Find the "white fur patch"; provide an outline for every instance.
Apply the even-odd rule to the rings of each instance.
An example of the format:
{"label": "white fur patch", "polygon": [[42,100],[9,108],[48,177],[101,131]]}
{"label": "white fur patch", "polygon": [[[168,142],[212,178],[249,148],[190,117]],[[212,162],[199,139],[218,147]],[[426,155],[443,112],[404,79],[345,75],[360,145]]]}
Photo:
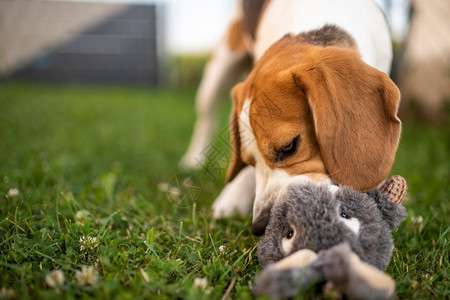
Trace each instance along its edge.
{"label": "white fur patch", "polygon": [[294,268],[303,268],[307,266],[316,260],[318,256],[316,253],[311,250],[307,249],[302,249],[284,258],[275,264],[273,266],[279,270]]}
{"label": "white fur patch", "polygon": [[356,234],[360,233],[359,232],[360,226],[360,222],[357,218],[353,217],[349,219],[343,218],[343,217],[339,215],[339,220],[342,222]]}
{"label": "white fur patch", "polygon": [[331,182],[328,184],[328,188],[330,192],[334,195],[336,194],[339,188],[337,185],[333,184],[331,180],[328,180]]}
{"label": "white fur patch", "polygon": [[[267,165],[261,153],[258,148],[255,136],[249,118],[251,103],[251,99],[246,99],[239,117],[240,132],[242,145],[246,152],[252,155],[255,160],[255,177],[256,181],[255,200],[253,208],[253,217],[256,217],[264,206],[264,202],[273,189],[281,186],[282,182],[285,182],[290,177],[286,172],[279,170],[272,170]],[[274,188],[270,188],[272,185]]]}
{"label": "white fur patch", "polygon": [[250,116],[251,99],[245,99],[242,110],[239,116],[239,122],[240,132],[242,143],[242,147],[244,147],[247,152],[255,156],[255,158],[259,163],[261,159],[263,159],[261,154],[259,152],[253,131],[250,121],[249,114]]}
{"label": "white fur patch", "polygon": [[392,58],[392,48],[388,28],[382,12],[373,0],[355,0],[341,1],[319,0],[293,0],[291,1],[271,1],[264,12],[264,18],[262,18],[256,33],[257,38],[254,52],[256,60],[260,58],[270,45],[288,33],[296,34],[320,28],[327,24],[334,24],[346,31],[355,39],[363,60],[370,65],[388,74],[390,70],[390,66]]}
{"label": "white fur patch", "polygon": [[284,254],[284,255],[288,255],[292,249],[293,245],[294,238],[289,239],[283,238],[282,243],[282,250]]}
{"label": "white fur patch", "polygon": [[319,182],[313,180],[307,176],[303,175],[297,175],[289,178],[282,186],[279,190],[278,194],[277,199],[283,200],[284,199],[284,195],[291,185],[294,185],[298,187],[314,184],[317,185],[321,185],[325,186],[329,190],[331,194],[335,195],[339,188],[337,185],[335,185],[331,179],[327,179]]}

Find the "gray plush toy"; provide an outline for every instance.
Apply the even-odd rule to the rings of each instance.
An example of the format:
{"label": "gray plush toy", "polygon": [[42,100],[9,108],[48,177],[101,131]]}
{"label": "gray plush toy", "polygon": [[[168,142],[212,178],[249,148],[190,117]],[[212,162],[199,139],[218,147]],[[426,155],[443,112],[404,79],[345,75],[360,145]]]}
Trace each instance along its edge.
{"label": "gray plush toy", "polygon": [[254,291],[257,296],[267,296],[273,298],[291,297],[314,286],[331,285],[350,299],[389,299],[395,291],[395,284],[391,277],[383,271],[389,263],[393,249],[392,231],[407,217],[406,209],[400,204],[406,192],[406,182],[401,176],[394,176],[377,189],[366,192],[357,192],[349,187],[339,187],[331,190],[328,185],[322,185],[308,181],[288,185],[281,194],[283,201],[276,201],[270,212],[270,218],[264,233],[258,244],[258,258],[263,270],[256,280]]}

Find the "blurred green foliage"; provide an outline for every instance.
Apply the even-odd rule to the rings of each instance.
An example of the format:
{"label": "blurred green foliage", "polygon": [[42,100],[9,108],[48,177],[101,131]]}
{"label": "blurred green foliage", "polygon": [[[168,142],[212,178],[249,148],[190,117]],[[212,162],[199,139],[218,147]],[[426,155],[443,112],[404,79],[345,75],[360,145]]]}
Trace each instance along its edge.
{"label": "blurred green foliage", "polygon": [[169,69],[168,80],[169,84],[173,86],[193,86],[197,87],[200,82],[203,72],[203,70],[210,56],[209,54],[187,54],[181,55],[171,56],[168,60],[168,71]]}

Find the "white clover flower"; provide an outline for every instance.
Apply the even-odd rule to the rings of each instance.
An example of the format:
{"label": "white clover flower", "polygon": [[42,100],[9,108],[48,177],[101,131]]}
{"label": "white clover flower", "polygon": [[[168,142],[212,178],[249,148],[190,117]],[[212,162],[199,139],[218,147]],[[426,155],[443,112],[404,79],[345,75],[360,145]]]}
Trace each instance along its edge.
{"label": "white clover flower", "polygon": [[10,188],[7,193],[7,197],[10,198],[18,196],[20,193],[18,189],[14,188]]}
{"label": "white clover flower", "polygon": [[162,183],[158,183],[157,187],[159,188],[157,189],[163,192],[167,192],[169,189],[169,184],[164,182],[160,182]]}
{"label": "white clover flower", "polygon": [[219,245],[219,251],[221,254],[225,254],[229,253],[227,251],[227,247],[225,245],[221,245],[220,247]]}
{"label": "white clover flower", "polygon": [[194,287],[200,289],[204,290],[205,289],[206,289],[208,284],[207,279],[203,277],[204,278],[200,278],[198,277],[194,279]]}
{"label": "white clover flower", "polygon": [[84,224],[84,221],[86,221],[89,215],[89,212],[86,210],[79,210],[81,211],[77,211],[75,215],[75,219],[77,224],[82,225]]}
{"label": "white clover flower", "polygon": [[159,185],[157,186],[159,191],[167,193],[171,201],[178,202],[180,201],[180,195],[181,193],[180,188],[172,186],[168,183],[162,182],[157,184]]}
{"label": "white clover flower", "polygon": [[411,219],[412,223],[415,224],[422,224],[423,222],[423,217],[419,215],[417,216],[412,216]]}
{"label": "white clover flower", "polygon": [[170,187],[168,191],[168,195],[170,198],[172,200],[177,203],[179,203],[181,201],[180,196],[181,192],[179,188],[177,187]]}
{"label": "white clover flower", "polygon": [[3,286],[0,290],[0,299],[13,299],[15,297],[15,293],[13,289],[4,287]]}
{"label": "white clover flower", "polygon": [[79,241],[80,243],[80,251],[88,250],[89,249],[93,249],[97,247],[98,246],[96,237],[86,236],[88,237],[82,236]]}
{"label": "white clover flower", "polygon": [[94,265],[97,269],[98,267],[98,266],[100,262],[100,261],[97,257],[94,261]]}
{"label": "white clover flower", "polygon": [[181,186],[185,188],[190,188],[194,186],[194,182],[191,177],[191,176],[187,177],[182,180],[180,187]]}
{"label": "white clover flower", "polygon": [[78,284],[83,285],[92,285],[96,283],[98,279],[98,272],[91,266],[82,266],[80,271],[76,271],[75,276]]}
{"label": "white clover flower", "polygon": [[51,288],[57,288],[63,285],[64,281],[64,275],[62,271],[60,270],[54,270],[52,271],[46,275],[45,280],[47,285]]}

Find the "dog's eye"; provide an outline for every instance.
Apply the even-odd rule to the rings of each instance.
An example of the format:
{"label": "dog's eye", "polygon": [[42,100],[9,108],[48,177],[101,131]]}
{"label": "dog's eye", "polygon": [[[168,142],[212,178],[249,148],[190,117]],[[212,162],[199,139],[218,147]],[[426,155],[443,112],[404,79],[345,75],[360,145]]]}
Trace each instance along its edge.
{"label": "dog's eye", "polygon": [[276,161],[279,162],[283,161],[284,160],[290,156],[295,153],[298,147],[298,144],[300,140],[300,136],[297,136],[288,143],[282,147],[277,151],[276,152]]}
{"label": "dog's eye", "polygon": [[351,216],[347,215],[347,214],[342,212],[340,215],[341,217],[346,219],[350,220],[353,218]]}
{"label": "dog's eye", "polygon": [[290,239],[294,236],[294,232],[292,229],[286,234],[285,238],[289,240]]}

